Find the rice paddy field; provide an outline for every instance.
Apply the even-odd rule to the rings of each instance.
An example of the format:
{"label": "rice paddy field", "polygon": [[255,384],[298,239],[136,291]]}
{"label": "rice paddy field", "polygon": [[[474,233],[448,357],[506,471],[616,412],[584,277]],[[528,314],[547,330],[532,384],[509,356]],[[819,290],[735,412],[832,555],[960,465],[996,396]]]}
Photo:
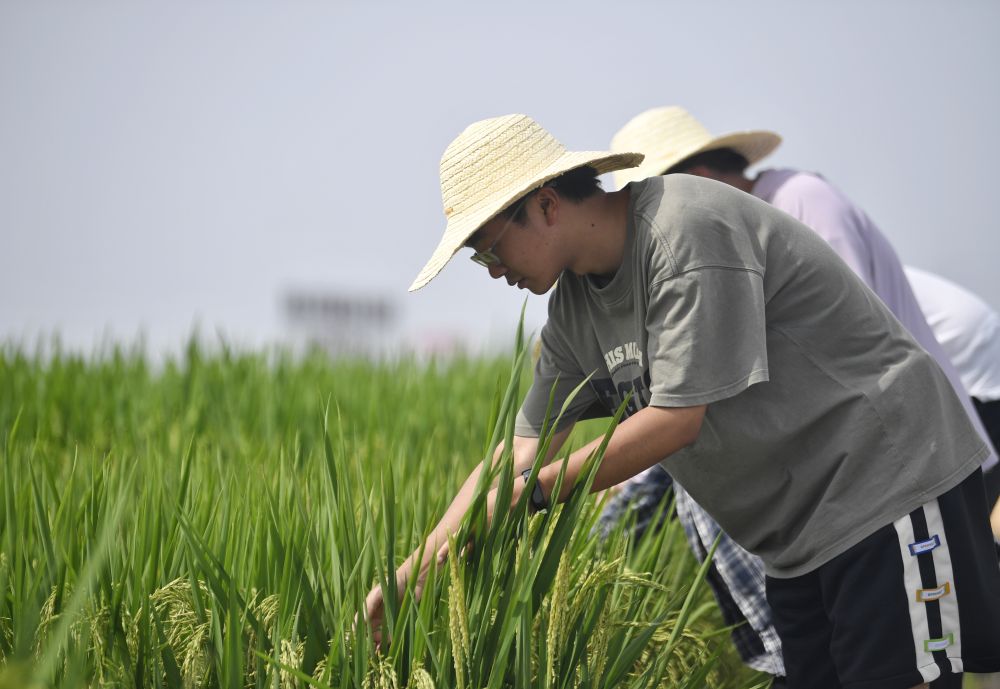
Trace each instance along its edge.
{"label": "rice paddy field", "polygon": [[[181,356],[153,365],[141,351],[118,348],[83,358],[49,345],[30,350],[15,344],[0,347],[0,688],[59,687],[254,687],[447,688],[556,687],[764,687],[767,679],[740,665],[701,572],[675,522],[635,544],[619,532],[603,542],[590,534],[600,505],[583,491],[551,512],[529,516],[523,504],[487,524],[479,501],[458,540],[472,545],[430,573],[418,602],[412,589],[388,598],[387,632],[392,641],[378,648],[359,613],[369,588],[386,578],[430,530],[465,477],[512,429],[512,418],[531,372],[520,344],[509,357],[426,361],[402,358],[382,363],[307,355],[237,352],[218,345],[208,350],[192,341]],[[508,456],[496,475],[502,492],[512,481]],[[612,427],[609,419],[580,430],[597,435]]]}

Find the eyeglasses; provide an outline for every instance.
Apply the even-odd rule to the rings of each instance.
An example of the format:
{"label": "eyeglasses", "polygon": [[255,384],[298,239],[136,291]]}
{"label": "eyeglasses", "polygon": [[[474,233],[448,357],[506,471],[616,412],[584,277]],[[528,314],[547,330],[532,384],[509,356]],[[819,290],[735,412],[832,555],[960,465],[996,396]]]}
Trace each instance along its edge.
{"label": "eyeglasses", "polygon": [[475,251],[470,258],[474,262],[484,267],[488,268],[501,262],[500,258],[492,251],[512,224],[509,219],[508,221],[489,247],[482,251]]}
{"label": "eyeglasses", "polygon": [[501,260],[493,251],[513,222],[513,218],[517,215],[521,208],[533,194],[529,194],[521,199],[514,208],[503,228],[488,248],[482,251],[475,251],[469,259],[482,266],[488,268],[494,265],[501,263]]}

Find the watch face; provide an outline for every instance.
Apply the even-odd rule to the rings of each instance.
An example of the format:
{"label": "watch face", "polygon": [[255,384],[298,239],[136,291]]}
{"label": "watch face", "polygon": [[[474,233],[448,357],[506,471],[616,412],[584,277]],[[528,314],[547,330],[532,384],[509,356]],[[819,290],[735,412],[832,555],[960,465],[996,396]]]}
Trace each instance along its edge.
{"label": "watch face", "polygon": [[[529,502],[534,512],[546,510],[548,505],[543,492],[540,481],[536,480],[529,498]],[[527,469],[520,473],[526,484],[529,479],[533,469]]]}
{"label": "watch face", "polygon": [[536,481],[532,495],[532,500],[537,510],[541,511],[547,509],[548,506],[544,496],[540,482]]}

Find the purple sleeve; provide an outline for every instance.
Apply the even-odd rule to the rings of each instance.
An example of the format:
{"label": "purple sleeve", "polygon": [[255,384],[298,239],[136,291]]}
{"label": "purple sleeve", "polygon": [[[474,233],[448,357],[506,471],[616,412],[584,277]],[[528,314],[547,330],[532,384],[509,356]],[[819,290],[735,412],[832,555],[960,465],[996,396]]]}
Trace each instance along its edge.
{"label": "purple sleeve", "polygon": [[869,221],[862,211],[855,206],[838,190],[821,177],[805,173],[799,173],[782,185],[773,198],[772,205],[791,215],[820,235],[870,288],[874,286],[874,278],[872,264],[872,251],[865,240],[864,227]]}

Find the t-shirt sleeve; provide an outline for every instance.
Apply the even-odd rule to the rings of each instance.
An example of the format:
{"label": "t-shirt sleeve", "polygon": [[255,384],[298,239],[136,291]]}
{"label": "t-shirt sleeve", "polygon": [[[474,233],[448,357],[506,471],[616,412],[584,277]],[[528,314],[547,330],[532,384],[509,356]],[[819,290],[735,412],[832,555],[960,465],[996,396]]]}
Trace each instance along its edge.
{"label": "t-shirt sleeve", "polygon": [[[534,379],[517,415],[515,423],[515,434],[524,437],[538,437],[545,422],[546,413],[552,396],[551,417],[550,422],[554,422],[564,404],[580,384],[585,381],[590,372],[584,372],[572,356],[553,322],[549,321],[543,328],[541,334],[541,352],[535,367]],[[574,397],[560,419],[556,430],[562,430],[573,423],[598,400],[591,385],[583,385]]]}
{"label": "t-shirt sleeve", "polygon": [[754,384],[768,380],[764,294],[762,276],[754,270],[718,267],[703,267],[664,279],[652,285],[646,323],[650,376],[650,405],[665,407],[692,406],[711,403],[734,396]]}
{"label": "t-shirt sleeve", "polygon": [[862,226],[864,220],[859,209],[824,179],[816,175],[800,173],[780,188],[771,204],[794,217],[821,236],[869,287],[873,287],[873,275],[871,251],[865,241]]}

